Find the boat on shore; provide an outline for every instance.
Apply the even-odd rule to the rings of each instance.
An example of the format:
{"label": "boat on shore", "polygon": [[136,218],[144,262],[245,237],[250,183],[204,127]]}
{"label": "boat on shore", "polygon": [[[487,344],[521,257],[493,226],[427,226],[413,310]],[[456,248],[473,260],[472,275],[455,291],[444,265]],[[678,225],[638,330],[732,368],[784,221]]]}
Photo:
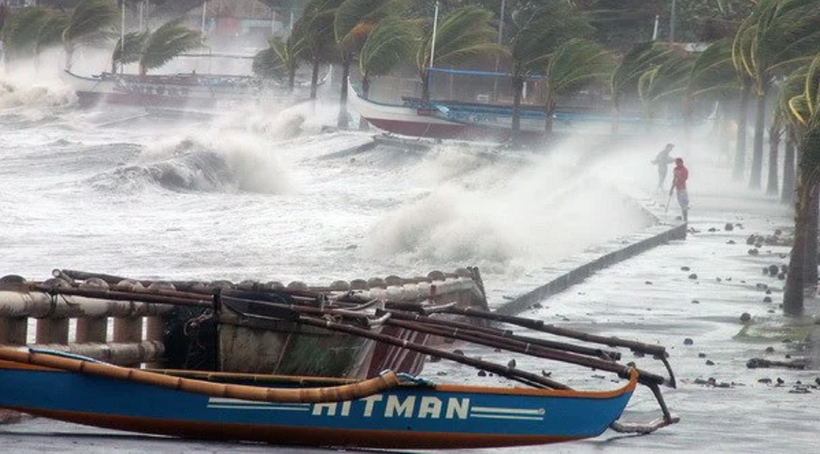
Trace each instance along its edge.
{"label": "boat on shore", "polygon": [[[354,379],[373,377],[385,369],[414,374],[422,372],[425,354],[322,327],[308,326],[293,319],[292,312],[279,309],[294,306],[342,312],[356,324],[383,335],[424,345],[437,342],[435,336],[384,323],[387,319],[375,316],[376,312],[397,304],[427,311],[443,306],[480,311],[489,311],[477,268],[465,268],[452,273],[431,272],[425,277],[403,279],[393,276],[383,279],[336,281],[329,287],[309,287],[301,283],[291,283],[287,287],[277,282],[263,283],[248,281],[237,284],[226,281],[153,281],[72,270],[53,270],[54,278],[41,282],[28,282],[21,278],[3,278],[0,283],[0,312],[13,311],[22,315],[29,310],[34,314],[58,293],[64,306],[56,312],[82,317],[88,310],[97,312],[104,306],[110,315],[122,310],[123,301],[143,303],[140,310],[146,314],[155,314],[161,323],[161,333],[130,349],[150,353],[150,358],[134,361],[131,352],[121,360],[110,356],[111,350],[81,345],[68,345],[66,351],[126,365],[149,361],[167,368],[224,372],[333,377]],[[485,322],[473,319],[470,326],[484,326]],[[438,314],[443,319],[460,316]]]}
{"label": "boat on shore", "polygon": [[[528,388],[439,384],[408,374],[384,371],[374,378],[359,380],[177,370],[150,370],[116,366],[77,355],[39,349],[0,347],[0,407],[43,417],[103,428],[198,439],[242,440],[306,446],[417,449],[451,449],[533,445],[570,441],[598,436],[608,429],[629,433],[649,433],[679,420],[668,411],[659,390],[659,384],[670,384],[664,378],[639,369],[603,360],[593,363],[626,379],[628,383],[609,391],[578,391],[539,375],[381,335],[357,326],[329,320],[360,317],[343,311],[301,306],[272,305],[282,318],[291,310],[290,319],[309,326],[324,327],[467,364],[527,384]],[[627,424],[619,421],[638,383],[649,386],[658,401],[664,417],[647,424]],[[434,322],[425,327],[405,324],[421,332],[442,332]],[[402,319],[401,311],[389,311],[378,316]],[[478,330],[466,334],[487,342]],[[546,353],[533,345],[528,354]],[[614,345],[622,341],[609,338]]]}

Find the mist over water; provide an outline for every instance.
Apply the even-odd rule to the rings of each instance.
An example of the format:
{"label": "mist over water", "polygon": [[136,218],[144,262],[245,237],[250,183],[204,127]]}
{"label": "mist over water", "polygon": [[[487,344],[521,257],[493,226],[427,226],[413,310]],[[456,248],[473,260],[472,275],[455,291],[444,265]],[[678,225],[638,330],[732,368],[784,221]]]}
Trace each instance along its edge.
{"label": "mist over water", "polygon": [[[549,151],[517,152],[463,144],[443,144],[425,152],[380,145],[370,151],[341,153],[370,142],[374,132],[323,132],[324,126],[334,124],[339,107],[331,102],[314,107],[304,103],[285,108],[275,102],[239,106],[211,117],[170,118],[148,114],[144,109],[103,106],[93,110],[78,110],[72,90],[56,77],[33,78],[30,68],[6,76],[0,85],[1,170],[2,216],[13,221],[0,234],[0,244],[9,258],[2,271],[40,280],[55,266],[139,277],[160,278],[299,280],[321,285],[333,280],[397,274],[414,275],[472,265],[481,267],[488,287],[503,287],[523,275],[536,275],[569,256],[647,227],[648,218],[613,185],[613,176],[590,165],[590,145],[572,140]],[[43,61],[40,72],[56,70]]]}

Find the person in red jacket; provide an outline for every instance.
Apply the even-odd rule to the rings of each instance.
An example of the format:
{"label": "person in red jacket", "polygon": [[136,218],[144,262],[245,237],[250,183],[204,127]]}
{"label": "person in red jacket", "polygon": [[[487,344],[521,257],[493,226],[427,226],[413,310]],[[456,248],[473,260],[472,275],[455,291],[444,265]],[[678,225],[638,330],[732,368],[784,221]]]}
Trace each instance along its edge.
{"label": "person in red jacket", "polygon": [[677,190],[677,199],[681,208],[683,221],[688,222],[689,199],[686,184],[689,174],[688,170],[684,165],[682,158],[675,158],[675,167],[673,171],[673,179],[672,186],[669,193],[671,197],[673,191]]}

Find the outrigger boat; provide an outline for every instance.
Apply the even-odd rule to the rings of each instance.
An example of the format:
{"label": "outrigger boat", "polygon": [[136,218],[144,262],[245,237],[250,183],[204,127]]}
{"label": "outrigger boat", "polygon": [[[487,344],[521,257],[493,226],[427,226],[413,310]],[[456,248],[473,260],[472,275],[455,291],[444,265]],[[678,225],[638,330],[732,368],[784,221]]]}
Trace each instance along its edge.
{"label": "outrigger boat", "polygon": [[[513,380],[527,388],[437,384],[413,375],[388,371],[364,380],[186,370],[144,369],[116,366],[81,356],[42,348],[0,347],[0,407],[64,421],[119,430],[201,439],[244,440],[315,446],[434,449],[491,447],[555,443],[598,436],[608,428],[621,432],[649,433],[679,420],[668,410],[660,391],[660,385],[676,386],[664,347],[610,337],[598,336],[545,324],[541,321],[444,304],[436,306],[382,301],[372,314],[348,309],[361,305],[352,293],[348,297],[349,308],[284,301],[282,290],[260,291],[225,290],[213,293],[215,306],[227,305],[260,323],[283,321],[339,333],[441,359],[449,360]],[[372,329],[375,319],[384,325],[420,333],[607,371],[629,381],[624,385],[611,391],[577,391],[542,374],[537,374],[403,339]],[[442,318],[434,314],[450,314],[490,321],[652,355],[663,362],[670,374],[668,378],[619,362],[619,352],[523,335],[510,330]],[[662,417],[648,424],[630,424],[619,421],[638,383],[650,389],[660,405]],[[131,301],[165,298],[164,303],[191,306],[200,305],[182,292],[156,291],[130,294]],[[53,295],[70,294],[86,290],[54,287]]]}

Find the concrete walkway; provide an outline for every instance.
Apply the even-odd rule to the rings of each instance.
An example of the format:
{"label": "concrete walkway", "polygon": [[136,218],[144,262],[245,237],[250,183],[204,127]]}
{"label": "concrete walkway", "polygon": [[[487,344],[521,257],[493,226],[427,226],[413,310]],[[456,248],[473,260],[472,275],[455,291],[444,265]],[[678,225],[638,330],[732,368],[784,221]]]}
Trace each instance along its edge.
{"label": "concrete walkway", "polygon": [[[599,271],[578,285],[542,301],[541,308],[528,310],[518,315],[540,319],[561,326],[667,346],[679,383],[678,388],[664,391],[670,409],[682,418],[680,423],[647,436],[625,437],[609,432],[593,440],[537,450],[541,452],[671,452],[782,453],[816,452],[816,438],[820,425],[816,410],[820,401],[820,372],[816,361],[805,370],[778,368],[746,368],[751,357],[784,362],[812,356],[810,337],[816,326],[811,315],[820,313],[815,297],[807,300],[807,316],[795,320],[782,316],[783,278],[763,272],[764,267],[787,265],[790,247],[778,244],[777,230],[790,237],[793,225],[790,210],[775,199],[732,183],[729,168],[689,167],[695,177],[690,180],[691,211],[688,238],[676,240]],[[667,195],[634,188],[631,194],[662,220],[673,226],[679,213],[675,199],[665,214]],[[626,419],[647,420],[657,416],[657,407],[650,393],[639,389],[625,414]],[[582,371],[567,383],[580,388],[604,377]],[[636,361],[640,367],[662,373],[659,363],[627,354],[625,361]],[[758,247],[746,243],[751,234],[770,238]],[[518,361],[519,367],[540,370],[545,364]],[[484,359],[506,362],[503,354]],[[552,376],[561,381],[561,365]],[[744,313],[752,318],[748,323],[740,321]]]}

